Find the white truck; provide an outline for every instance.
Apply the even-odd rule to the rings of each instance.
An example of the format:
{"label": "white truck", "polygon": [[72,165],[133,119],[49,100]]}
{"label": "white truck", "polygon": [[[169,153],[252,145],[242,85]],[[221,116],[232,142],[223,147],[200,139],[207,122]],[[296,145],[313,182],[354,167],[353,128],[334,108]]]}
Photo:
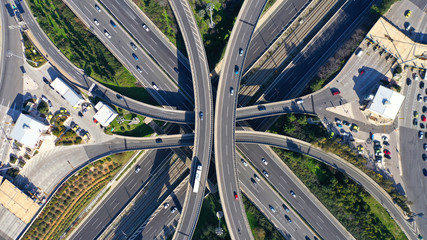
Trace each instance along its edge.
{"label": "white truck", "polygon": [[200,179],[201,175],[202,167],[201,165],[198,165],[197,168],[195,175],[193,186],[193,192],[196,193],[197,193],[200,185]]}

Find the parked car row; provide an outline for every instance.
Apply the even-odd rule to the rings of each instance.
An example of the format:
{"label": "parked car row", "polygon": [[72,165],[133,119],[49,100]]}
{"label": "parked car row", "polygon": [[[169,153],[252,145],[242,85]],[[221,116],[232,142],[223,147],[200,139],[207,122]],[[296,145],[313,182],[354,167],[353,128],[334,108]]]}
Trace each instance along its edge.
{"label": "parked car row", "polygon": [[357,133],[359,129],[359,126],[357,124],[351,123],[347,121],[342,121],[338,118],[335,118],[336,126],[340,128],[343,128],[343,125],[349,127],[350,129],[350,131]]}

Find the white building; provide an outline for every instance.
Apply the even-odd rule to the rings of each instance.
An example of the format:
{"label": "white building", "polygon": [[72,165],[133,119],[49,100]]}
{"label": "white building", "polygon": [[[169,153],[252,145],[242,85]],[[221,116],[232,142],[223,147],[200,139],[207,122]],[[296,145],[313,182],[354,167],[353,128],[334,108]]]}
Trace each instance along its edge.
{"label": "white building", "polygon": [[37,144],[42,134],[43,133],[48,130],[49,126],[38,120],[28,115],[21,113],[10,135],[10,137],[27,146],[33,149]]}
{"label": "white building", "polygon": [[95,108],[97,111],[93,118],[100,123],[103,127],[107,127],[118,115],[119,114],[115,111],[109,106],[100,101],[95,106]]}
{"label": "white building", "polygon": [[405,97],[401,94],[383,86],[380,86],[373,100],[368,107],[367,111],[368,110],[384,118],[394,120],[403,102]]}
{"label": "white building", "polygon": [[84,102],[84,100],[82,96],[78,93],[73,90],[64,80],[58,77],[50,84],[65,100],[66,100],[74,107],[72,108],[77,108],[80,104]]}

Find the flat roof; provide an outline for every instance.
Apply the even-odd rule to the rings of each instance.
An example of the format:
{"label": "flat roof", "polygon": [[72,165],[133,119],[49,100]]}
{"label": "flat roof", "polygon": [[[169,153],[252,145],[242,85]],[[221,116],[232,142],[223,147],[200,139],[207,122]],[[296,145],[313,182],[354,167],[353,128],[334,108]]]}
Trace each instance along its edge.
{"label": "flat roof", "polygon": [[373,100],[368,109],[373,112],[377,114],[386,118],[392,119],[394,120],[404,100],[405,96],[390,89],[383,86],[380,86]]}
{"label": "flat roof", "polygon": [[58,77],[50,84],[61,96],[62,96],[74,107],[79,106],[77,105],[84,101],[80,94],[76,93],[64,80]]}
{"label": "flat roof", "polygon": [[6,179],[1,183],[3,177],[0,177],[0,204],[2,205],[25,223],[28,224],[37,212],[40,206],[24,193],[10,182],[10,181]]}
{"label": "flat roof", "polygon": [[392,24],[387,20],[381,17],[371,29],[366,36],[378,43],[385,49],[390,52],[397,57],[399,63],[421,68],[427,68],[427,45],[415,42]]}
{"label": "flat roof", "polygon": [[15,125],[12,130],[10,137],[15,139],[19,142],[31,148],[34,148],[38,141],[42,133],[47,130],[48,126],[42,122],[36,119],[29,115],[21,113],[17,120]]}
{"label": "flat roof", "polygon": [[103,103],[103,102],[99,102],[95,105],[95,109],[99,111],[94,115],[94,117],[102,126],[107,127],[118,115],[118,113],[109,106]]}

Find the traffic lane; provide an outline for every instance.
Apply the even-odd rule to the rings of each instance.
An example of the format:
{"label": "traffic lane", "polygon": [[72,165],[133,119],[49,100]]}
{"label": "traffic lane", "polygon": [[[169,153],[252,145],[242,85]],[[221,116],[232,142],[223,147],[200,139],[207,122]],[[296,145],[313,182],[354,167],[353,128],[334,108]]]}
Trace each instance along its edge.
{"label": "traffic lane", "polygon": [[[141,14],[136,13],[134,9],[127,1],[121,2],[113,0],[101,0],[100,2],[106,7],[108,8],[111,13],[144,48],[167,73],[170,76],[175,80],[181,89],[183,89],[188,95],[193,96],[193,89],[190,68],[188,64],[188,60],[181,59],[181,57],[177,57],[177,53],[171,52],[170,48],[166,46],[163,38],[157,36],[150,25],[150,21],[143,21]],[[146,24],[150,30],[148,32],[142,29],[142,24]]]}
{"label": "traffic lane", "polygon": [[[118,236],[124,235],[129,236],[133,235],[138,228],[146,222],[159,206],[162,200],[168,196],[175,188],[178,185],[179,177],[186,173],[185,171],[187,168],[184,162],[174,156],[175,160],[171,165],[169,160],[165,167],[154,176],[152,181],[143,188],[145,188],[144,193],[135,199],[131,209],[114,224],[114,228],[111,232]],[[177,208],[181,210],[181,206],[177,206]]]}
{"label": "traffic lane", "polygon": [[[281,165],[276,163],[277,159],[264,147],[258,145],[248,144],[238,144],[237,147],[242,150],[247,158],[258,170],[261,175],[264,169],[269,175],[268,180],[290,204],[312,227],[323,239],[348,239],[348,237],[337,228],[336,223],[331,221],[317,205],[311,198],[315,198],[310,191],[306,190],[306,188],[299,180],[295,181],[291,178],[289,170]],[[269,165],[265,165],[260,159],[265,158]],[[290,190],[295,193],[296,197],[292,197]]]}
{"label": "traffic lane", "polygon": [[302,1],[298,0],[289,0],[281,4],[279,8],[272,15],[254,34],[251,40],[247,55],[245,59],[245,64],[243,69],[245,70],[256,61],[265,50],[271,43],[291,22],[295,18],[297,13],[310,1],[306,0]]}
{"label": "traffic lane", "polygon": [[[163,71],[140,49],[134,51],[130,45],[132,41],[119,25],[116,22],[116,27],[113,27],[110,22],[111,20],[110,16],[105,11],[98,12],[95,8],[95,3],[91,6],[87,6],[87,3],[77,0],[67,1],[74,11],[78,11],[80,16],[84,18],[92,31],[96,34],[101,42],[108,47],[137,79],[141,79],[144,86],[150,94],[156,98],[159,102],[184,109],[187,109],[186,99],[179,94],[180,90],[177,86],[169,81],[167,76],[163,74]],[[109,38],[105,35],[106,30],[112,38]],[[94,23],[94,19],[98,21],[99,26]],[[137,71],[137,66],[140,66],[141,72]],[[132,55],[135,54],[136,58]],[[155,86],[159,89],[158,91]]]}
{"label": "traffic lane", "polygon": [[[303,221],[297,216],[293,210],[289,208],[288,204],[283,202],[283,201],[271,187],[266,183],[264,178],[259,173],[254,171],[251,166],[244,166],[241,162],[237,161],[240,186],[242,190],[256,206],[259,209],[263,212],[281,234],[286,237],[292,236],[295,239],[303,239],[307,236],[314,237],[314,231],[313,233]],[[255,173],[262,181],[256,181],[254,177]],[[285,215],[289,217],[291,221],[290,224],[285,217]],[[272,212],[269,206],[272,206],[276,212]],[[289,212],[285,211],[284,205],[288,207]]]}
{"label": "traffic lane", "polygon": [[[94,239],[116,215],[134,194],[138,191],[141,186],[146,184],[151,179],[150,176],[160,169],[159,166],[163,166],[172,156],[173,154],[171,150],[153,150],[144,156],[138,163],[141,167],[139,174],[132,171],[125,175],[122,184],[115,188],[104,201],[104,203],[100,205],[87,221],[71,237],[71,239]],[[158,166],[153,166],[156,162]]]}
{"label": "traffic lane", "polygon": [[[381,203],[397,222],[408,237],[410,239],[415,239],[416,236],[412,228],[408,223],[400,208],[394,204],[387,192],[367,175],[353,165],[333,154],[324,152],[320,149],[313,147],[309,143],[299,140],[275,134],[261,132],[251,133],[240,131],[238,133],[239,137],[239,141],[243,141],[247,143],[258,144],[265,144],[291,150],[292,151],[299,152],[320,161],[345,173],[357,183],[364,187],[364,189],[380,203]],[[331,217],[333,216],[329,213]]]}
{"label": "traffic lane", "polygon": [[[165,236],[172,234],[176,226],[181,215],[182,207],[185,201],[186,187],[180,187],[180,189],[169,196],[173,199],[170,201],[168,201],[169,205],[168,209],[164,209],[162,205],[159,207],[160,211],[149,221],[144,229],[141,234],[142,239],[155,239],[159,237],[162,233]],[[174,213],[171,213],[172,208],[176,206],[178,210]]]}
{"label": "traffic lane", "polygon": [[[312,78],[305,76],[313,71],[308,71],[307,66],[316,67],[320,67],[318,66],[329,58],[327,57],[323,57],[330,53],[330,49],[335,48],[339,45],[335,43],[340,40],[340,36],[347,34],[345,29],[349,29],[349,27],[362,12],[370,7],[372,0],[363,0],[361,1],[352,1],[347,4],[343,10],[342,16],[338,18],[340,23],[335,24],[334,29],[336,31],[329,33],[328,38],[323,38],[314,42],[305,48],[303,55],[295,60],[294,61],[294,65],[289,71],[274,82],[267,90],[263,96],[267,102],[272,102],[293,97],[301,92]],[[292,73],[292,78],[290,74],[290,73]]]}
{"label": "traffic lane", "polygon": [[[233,192],[238,192],[239,186],[236,173],[234,158],[230,160],[230,156],[234,156],[235,151],[234,138],[235,111],[237,100],[236,93],[233,97],[231,94],[231,86],[237,94],[244,58],[243,56],[239,56],[239,48],[241,48],[246,52],[256,23],[260,15],[265,4],[265,1],[252,1],[250,2],[245,2],[237,18],[237,24],[233,27],[232,34],[228,44],[221,72],[217,94],[217,99],[216,106],[218,106],[216,116],[215,141],[215,147],[217,155],[216,169],[221,200],[224,209],[224,213],[228,228],[232,237],[242,239],[253,239],[252,233],[249,230],[249,225],[244,211],[243,202],[235,200]],[[218,128],[221,123],[221,129]]]}

